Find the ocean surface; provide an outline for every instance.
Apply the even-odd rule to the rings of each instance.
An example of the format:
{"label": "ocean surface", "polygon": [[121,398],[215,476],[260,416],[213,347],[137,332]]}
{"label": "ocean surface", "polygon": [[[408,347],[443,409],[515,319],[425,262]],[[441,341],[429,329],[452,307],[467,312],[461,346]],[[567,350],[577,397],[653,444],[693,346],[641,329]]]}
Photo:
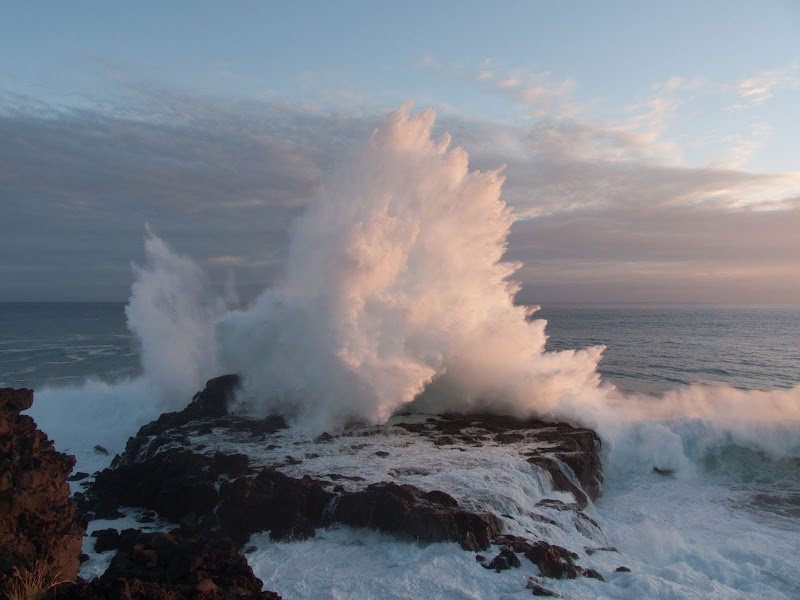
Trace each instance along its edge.
{"label": "ocean surface", "polygon": [[[566,598],[800,598],[800,424],[796,419],[800,385],[800,305],[544,305],[534,317],[547,319],[547,350],[566,350],[602,345],[606,347],[598,368],[603,380],[614,384],[624,398],[635,398],[640,411],[653,402],[653,418],[638,418],[620,424],[603,422],[605,494],[588,512],[602,528],[605,542],[620,551],[581,557],[581,564],[600,570],[608,580],[547,581],[546,585]],[[37,396],[31,413],[60,449],[76,453],[82,471],[103,468],[108,459],[91,452],[94,443],[103,443],[113,452],[122,449],[126,437],[157,413],[142,377],[137,338],[127,330],[123,303],[0,303],[0,386],[35,388]],[[535,566],[498,574],[475,568],[474,558],[453,544],[418,545],[373,532],[338,529],[320,532],[316,540],[276,545],[265,535],[253,536],[248,560],[267,587],[293,600],[304,598],[528,598],[523,576]],[[538,501],[528,468],[489,456],[480,481],[459,481],[464,488],[514,490],[518,510]],[[685,410],[704,406],[709,399],[730,402],[731,414],[687,410],[685,416],[666,417],[662,406],[676,402]],[[565,528],[554,541],[576,551],[599,542]],[[456,463],[443,472],[413,481],[418,486],[437,485],[460,472]],[[93,558],[84,568],[84,577],[100,573],[109,559],[84,548]],[[412,449],[420,462],[431,463],[422,447]],[[119,522],[93,522],[91,528],[120,527]],[[632,568],[632,574],[613,573],[619,563]],[[315,563],[313,574],[295,565]],[[669,472],[668,477],[654,473],[653,466]]]}
{"label": "ocean surface", "polygon": [[[766,390],[795,387],[800,384],[800,305],[648,304],[553,304],[543,306],[533,317],[547,319],[547,350],[577,349],[600,345],[607,346],[598,368],[604,378],[624,391],[659,392],[699,382],[718,382],[742,389]],[[90,377],[111,383],[141,375],[138,343],[126,326],[124,303],[0,303],[0,386],[39,388],[45,387],[78,385]]]}

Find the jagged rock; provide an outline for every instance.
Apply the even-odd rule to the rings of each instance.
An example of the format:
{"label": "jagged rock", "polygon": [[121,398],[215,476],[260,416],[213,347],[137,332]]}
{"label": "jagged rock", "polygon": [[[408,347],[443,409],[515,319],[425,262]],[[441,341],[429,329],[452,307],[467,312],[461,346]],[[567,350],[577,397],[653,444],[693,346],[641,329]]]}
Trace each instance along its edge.
{"label": "jagged rock", "polygon": [[496,536],[493,541],[510,547],[514,552],[523,554],[529,560],[538,566],[542,576],[553,578],[575,578],[583,571],[574,561],[578,558],[577,554],[557,545],[551,544],[543,540],[533,542],[519,536],[505,534]]}
{"label": "jagged rock", "polygon": [[512,568],[520,567],[521,564],[516,554],[511,548],[503,547],[498,555],[492,559],[488,565],[484,565],[487,569],[493,569],[498,572]]}
{"label": "jagged rock", "polygon": [[112,550],[117,550],[120,546],[120,534],[116,529],[110,528],[109,529],[95,530],[91,536],[96,538],[94,546],[94,551],[100,553]]}
{"label": "jagged rock", "polygon": [[353,526],[370,527],[389,532],[406,534],[418,540],[427,542],[458,541],[464,549],[475,551],[487,549],[493,536],[500,532],[501,526],[499,519],[490,513],[474,513],[460,509],[456,501],[443,492],[425,494],[422,490],[410,485],[399,485],[393,482],[380,482],[369,485],[362,491],[342,494],[335,506],[332,516],[334,520]]}
{"label": "jagged rock", "polygon": [[51,598],[67,600],[96,600],[141,598],[172,600],[209,597],[221,599],[282,600],[273,592],[261,592],[263,582],[254,575],[245,558],[238,553],[230,539],[187,536],[178,531],[167,533],[148,533],[132,530],[124,532],[120,539],[120,548],[105,573],[93,581],[59,586],[53,590]]}
{"label": "jagged rock", "polygon": [[541,584],[537,579],[533,577],[529,577],[526,584],[526,589],[532,590],[532,594],[535,596],[551,597],[560,598],[561,596],[555,592],[544,587]]}
{"label": "jagged rock", "polygon": [[[401,424],[397,425],[410,431],[427,433],[437,445],[455,443],[454,436],[468,443],[478,443],[494,433],[493,441],[503,444],[519,443],[525,448],[524,452],[530,462],[550,473],[555,490],[573,493],[582,508],[602,495],[603,475],[599,452],[601,445],[600,437],[590,429],[574,427],[563,423],[549,423],[534,419],[520,419],[512,416],[484,414],[446,414],[424,424]],[[548,444],[542,448],[541,442]]]}
{"label": "jagged rock", "polygon": [[597,547],[599,548],[585,547],[584,549],[586,553],[590,556],[597,552],[611,552],[618,553],[618,548],[610,546],[605,547]]}
{"label": "jagged rock", "polygon": [[86,524],[84,520],[76,515],[76,503],[71,499],[67,479],[75,463],[74,457],[57,452],[45,434],[38,429],[32,417],[19,414],[33,405],[33,390],[2,388],[0,392],[0,596],[5,591],[15,568],[22,572],[36,569],[43,571],[46,582],[76,578],[80,564],[81,546]]}
{"label": "jagged rock", "polygon": [[300,479],[290,477],[272,469],[265,468],[253,479],[241,477],[231,482],[223,482],[220,488],[220,503],[216,513],[220,529],[238,544],[244,544],[252,533],[269,530],[271,537],[278,540],[301,539],[313,536],[313,529],[322,525],[324,511],[335,494],[325,490],[320,482],[307,477]]}
{"label": "jagged rock", "polygon": [[112,511],[122,505],[153,509],[167,519],[178,522],[188,513],[202,514],[212,511],[218,500],[218,495],[214,484],[227,463],[186,450],[176,449],[157,454],[151,459],[140,462],[126,462],[113,469],[106,469],[98,474],[92,487],[96,502],[92,508],[95,513]]}
{"label": "jagged rock", "polygon": [[582,573],[581,573],[583,577],[591,578],[599,580],[604,582],[605,578],[597,571],[593,569],[583,569]]}
{"label": "jagged rock", "polygon": [[[80,504],[97,515],[114,513],[123,505],[146,508],[180,524],[180,536],[191,537],[226,535],[240,548],[253,533],[268,531],[275,541],[312,537],[316,528],[337,522],[358,527],[370,527],[423,542],[456,541],[467,551],[487,550],[492,543],[507,546],[485,567],[500,570],[518,566],[520,553],[536,564],[542,576],[562,578],[591,577],[597,572],[576,566],[577,554],[549,542],[499,534],[502,523],[493,513],[466,511],[457,500],[442,490],[427,491],[399,482],[367,480],[351,471],[327,472],[319,467],[339,452],[350,457],[366,447],[364,458],[391,456],[386,450],[376,450],[373,443],[349,443],[346,438],[379,436],[381,427],[351,426],[334,436],[328,433],[306,440],[275,434],[287,426],[283,418],[249,419],[228,414],[227,405],[240,381],[233,375],[210,380],[183,411],[166,414],[142,427],[112,464],[113,468],[98,474]],[[392,436],[402,439],[406,436],[422,437],[445,453],[487,444],[519,456],[550,473],[555,489],[571,492],[577,501],[572,504],[550,499],[540,502],[541,508],[574,512],[575,527],[592,539],[603,539],[598,526],[581,509],[602,492],[602,471],[599,458],[600,440],[592,430],[508,416],[447,414],[407,423],[395,421]],[[245,455],[212,454],[216,437],[277,452],[256,459],[269,461],[270,467],[253,469]],[[387,478],[423,477],[436,470],[430,466],[389,462],[384,472]],[[211,577],[197,581],[193,592],[197,597],[219,595],[220,584]],[[156,564],[159,554],[152,548],[139,557],[146,564]],[[531,513],[530,517],[563,529],[564,525],[547,516]],[[135,578],[128,586],[129,593],[144,580]],[[553,595],[540,585],[532,590]]]}

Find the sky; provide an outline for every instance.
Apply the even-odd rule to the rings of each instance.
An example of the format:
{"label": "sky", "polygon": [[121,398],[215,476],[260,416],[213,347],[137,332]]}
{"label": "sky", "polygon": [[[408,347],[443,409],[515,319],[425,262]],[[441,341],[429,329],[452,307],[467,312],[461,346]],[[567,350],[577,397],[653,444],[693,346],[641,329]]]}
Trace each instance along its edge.
{"label": "sky", "polygon": [[351,149],[366,138],[386,114],[412,98],[416,110],[436,109],[438,135],[448,132],[469,154],[471,167],[488,170],[506,164],[503,197],[516,214],[505,258],[520,262],[520,302],[800,302],[800,3],[795,0],[701,2],[355,2],[7,2],[0,4],[0,301],[121,301],[129,297],[133,262],[142,262],[145,222],[177,251],[198,260],[219,287],[232,281],[244,300],[282,276],[290,225]]}

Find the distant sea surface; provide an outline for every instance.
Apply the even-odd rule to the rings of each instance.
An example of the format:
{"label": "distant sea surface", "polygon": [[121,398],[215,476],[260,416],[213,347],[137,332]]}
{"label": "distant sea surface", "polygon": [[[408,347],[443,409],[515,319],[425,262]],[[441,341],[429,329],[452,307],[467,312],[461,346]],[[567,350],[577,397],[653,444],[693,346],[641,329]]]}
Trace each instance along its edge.
{"label": "distant sea surface", "polygon": [[[741,389],[765,389],[789,388],[800,384],[800,305],[566,304],[544,304],[534,317],[547,319],[548,350],[576,349],[598,345],[607,346],[599,368],[603,376],[624,391],[657,392],[697,382],[722,382]],[[88,378],[115,382],[140,375],[137,342],[127,329],[123,303],[0,303],[0,386],[41,388],[79,385]]]}

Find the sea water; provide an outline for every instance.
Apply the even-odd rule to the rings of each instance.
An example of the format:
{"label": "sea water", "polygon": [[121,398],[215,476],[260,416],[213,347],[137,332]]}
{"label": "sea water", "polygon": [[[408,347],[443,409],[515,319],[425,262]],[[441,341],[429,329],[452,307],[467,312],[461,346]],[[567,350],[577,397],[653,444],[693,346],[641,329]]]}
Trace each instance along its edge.
{"label": "sea water", "polygon": [[[604,453],[605,494],[589,511],[618,553],[598,553],[578,561],[605,574],[606,580],[545,581],[545,585],[569,598],[800,598],[800,444],[797,423],[786,422],[783,433],[772,422],[763,435],[781,438],[772,443],[751,443],[713,421],[686,417],[644,420],[615,432]],[[548,319],[548,350],[606,345],[599,373],[623,392],[658,396],[669,390],[687,390],[689,385],[724,383],[732,390],[791,390],[800,384],[800,306],[686,305],[544,305],[536,316]],[[137,342],[125,326],[124,304],[32,304],[0,304],[0,386],[35,388],[37,404],[52,412],[31,412],[62,449],[77,452],[85,470],[104,466],[104,458],[85,451],[101,441],[117,452],[138,426],[155,415],[141,383]],[[473,557],[453,544],[418,545],[375,532],[338,528],[319,532],[315,540],[285,544],[272,544],[266,535],[255,535],[247,556],[257,575],[272,589],[290,598],[528,598],[523,579],[537,570],[525,560],[521,569],[498,574],[478,568]],[[534,504],[539,493],[529,485],[531,473],[504,462],[491,471],[481,470],[475,489],[513,489],[526,489]],[[576,534],[561,534],[557,542],[578,551],[591,542]],[[84,420],[80,443],[68,434],[71,421]],[[80,402],[93,395],[95,419]],[[92,562],[86,574],[99,574],[103,560]],[[632,569],[632,574],[613,572],[622,564]],[[654,465],[672,472],[666,476],[653,472]],[[424,447],[414,450],[425,463]],[[52,417],[57,402],[63,411]]]}
{"label": "sea water", "polygon": [[[800,385],[800,305],[682,304],[626,303],[610,304],[582,303],[543,304],[533,316],[547,320],[547,350],[553,351],[606,345],[598,371],[623,391],[657,393],[698,382],[723,383],[737,388],[766,390]],[[138,342],[126,326],[125,303],[0,303],[0,386],[38,389],[79,385],[91,378],[113,383],[141,375]]]}

